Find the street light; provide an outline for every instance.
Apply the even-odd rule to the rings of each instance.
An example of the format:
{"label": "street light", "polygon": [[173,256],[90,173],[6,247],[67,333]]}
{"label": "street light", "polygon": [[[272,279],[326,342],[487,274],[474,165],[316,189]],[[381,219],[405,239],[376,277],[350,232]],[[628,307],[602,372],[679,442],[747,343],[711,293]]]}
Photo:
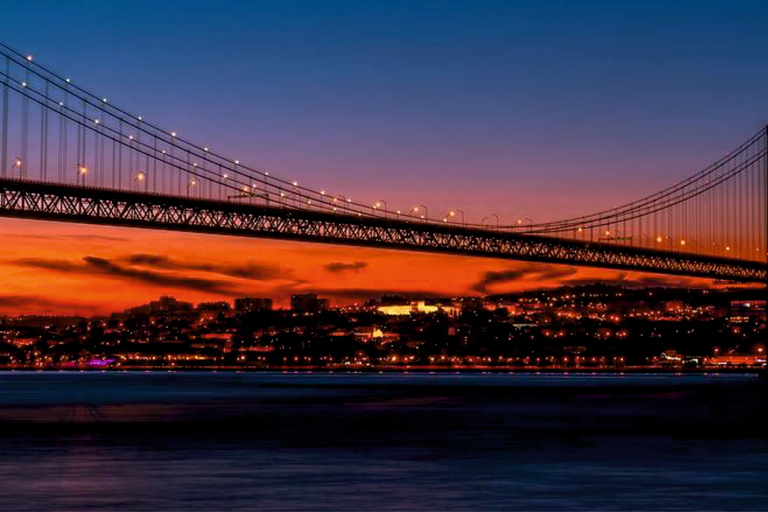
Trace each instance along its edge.
{"label": "street light", "polygon": [[22,178],[22,170],[23,162],[21,158],[17,156],[14,160],[13,165],[12,163],[12,168],[18,168],[19,170],[19,178]]}
{"label": "street light", "polygon": [[77,184],[79,185],[82,177],[82,181],[84,185],[85,179],[86,175],[88,172],[88,168],[83,164],[78,164],[77,167]]}
{"label": "street light", "polygon": [[[484,217],[481,221],[481,225],[485,227],[485,221],[491,219],[489,218],[494,217],[496,220],[496,229],[500,228],[499,227],[499,216],[494,213],[492,213],[488,216]],[[493,227],[493,225],[489,223],[487,227]]]}
{"label": "street light", "polygon": [[456,214],[460,214],[461,218],[461,224],[465,224],[465,212],[462,210],[456,209],[458,210],[452,210],[448,212],[447,216],[448,218],[452,218],[456,216]]}
{"label": "street light", "polygon": [[526,220],[529,225],[529,228],[532,228],[533,224],[533,221],[530,217],[526,216],[522,218],[518,218],[516,223],[519,227],[523,225]]}
{"label": "street light", "polygon": [[[387,214],[388,205],[386,201],[380,199],[380,200],[375,203],[374,202],[373,209],[376,210],[382,208],[383,210],[384,218],[386,218]],[[383,209],[382,207],[383,204]]]}
{"label": "street light", "polygon": [[134,181],[138,182],[140,185],[140,183],[144,183],[146,192],[148,185],[148,181],[146,178],[146,172],[141,170],[140,169],[134,179]]}
{"label": "street light", "polygon": [[415,206],[412,208],[412,212],[417,213],[420,211],[420,208],[424,210],[424,215],[421,215],[420,218],[426,220],[424,221],[428,221],[428,208],[424,205],[418,205],[420,206]]}
{"label": "street light", "polygon": [[[340,198],[343,205],[344,202],[350,202],[351,200],[347,198],[343,195],[341,194],[337,194],[334,198],[333,203],[338,203]],[[342,209],[349,209],[345,206],[341,206]],[[334,210],[332,211],[337,211],[336,207],[334,205]]]}
{"label": "street light", "polygon": [[299,185],[297,181],[293,181],[292,183],[293,189],[293,196],[298,208],[301,209],[303,205],[300,196],[298,187]]}

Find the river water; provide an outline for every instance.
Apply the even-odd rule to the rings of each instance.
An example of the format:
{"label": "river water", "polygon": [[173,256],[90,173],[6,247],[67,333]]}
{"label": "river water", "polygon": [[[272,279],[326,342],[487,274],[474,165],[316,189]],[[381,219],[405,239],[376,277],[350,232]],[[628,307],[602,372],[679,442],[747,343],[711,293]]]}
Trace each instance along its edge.
{"label": "river water", "polygon": [[680,510],[768,510],[768,397],[764,382],[753,375],[423,374],[193,373],[40,373],[0,372],[0,509],[5,510],[585,510],[675,509]]}

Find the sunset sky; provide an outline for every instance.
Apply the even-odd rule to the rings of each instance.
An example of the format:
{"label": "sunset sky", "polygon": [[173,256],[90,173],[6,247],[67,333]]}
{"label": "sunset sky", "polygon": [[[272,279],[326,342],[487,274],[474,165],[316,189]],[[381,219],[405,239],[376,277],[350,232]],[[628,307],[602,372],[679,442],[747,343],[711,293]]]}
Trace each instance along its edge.
{"label": "sunset sky", "polygon": [[[335,190],[364,203],[385,199],[392,209],[424,204],[434,213],[461,207],[474,222],[495,212],[507,223],[524,216],[540,221],[578,215],[624,203],[688,176],[739,144],[768,121],[768,30],[768,6],[763,2],[699,2],[323,1],[120,2],[4,0],[2,40],[126,108],[226,154],[313,188]],[[690,280],[502,261],[295,243],[0,219],[1,257],[0,313],[32,312],[91,313],[117,310],[167,294],[195,302],[249,295],[274,297],[283,306],[291,293],[315,291],[337,303],[360,301],[384,293],[454,296],[604,279],[630,283],[665,282],[688,284]]]}

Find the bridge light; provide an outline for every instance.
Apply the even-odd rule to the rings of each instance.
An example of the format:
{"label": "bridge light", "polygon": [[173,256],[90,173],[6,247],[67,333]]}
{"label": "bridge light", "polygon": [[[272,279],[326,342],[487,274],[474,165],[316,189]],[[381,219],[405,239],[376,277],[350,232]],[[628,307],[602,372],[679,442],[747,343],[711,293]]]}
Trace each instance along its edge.
{"label": "bridge light", "polygon": [[401,210],[398,210],[397,209],[396,214],[399,215],[401,214]]}
{"label": "bridge light", "polygon": [[23,163],[22,159],[20,157],[16,157],[14,160],[13,167],[16,168],[21,168]]}
{"label": "bridge light", "polygon": [[173,137],[176,137],[177,136],[177,132],[173,131],[171,133],[170,131],[170,135]]}
{"label": "bridge light", "polygon": [[298,186],[298,182],[297,181],[293,181],[292,183],[294,187],[297,187]]}
{"label": "bridge light", "polygon": [[205,147],[203,148],[205,152],[208,152],[209,150],[209,148],[207,147]]}
{"label": "bridge light", "polygon": [[731,249],[731,247],[730,246],[726,246],[726,251],[730,251]]}
{"label": "bridge light", "polygon": [[583,228],[581,227],[580,226],[577,230],[578,233],[582,233],[583,232]]}
{"label": "bridge light", "polygon": [[142,121],[142,116],[138,116],[137,119],[138,121]]}
{"label": "bridge light", "polygon": [[27,55],[26,58],[27,61],[32,62],[33,60],[33,56],[31,55]]}
{"label": "bridge light", "polygon": [[22,80],[21,85],[22,87],[26,87],[27,86],[27,82],[23,81]]}
{"label": "bridge light", "polygon": [[443,218],[442,220],[444,223],[448,221],[448,219],[447,218]]}
{"label": "bridge light", "polygon": [[611,233],[610,230],[606,230],[605,233],[606,236],[610,236]]}
{"label": "bridge light", "polygon": [[133,135],[129,135],[129,140],[132,140],[130,141],[134,140],[134,136]]}
{"label": "bridge light", "polygon": [[680,240],[680,245],[682,246],[686,245],[686,241],[683,239],[684,240]]}
{"label": "bridge light", "polygon": [[106,103],[108,102],[107,98],[103,98],[102,101],[102,102]]}
{"label": "bridge light", "polygon": [[226,173],[222,175],[223,179],[227,179],[228,177],[228,173],[227,175]]}
{"label": "bridge light", "polygon": [[96,124],[100,124],[100,120],[98,119],[94,119],[94,123]]}
{"label": "bridge light", "polygon": [[325,192],[326,191],[322,190],[321,189],[320,194],[324,196],[325,194]]}
{"label": "bridge light", "polygon": [[84,165],[80,164],[77,169],[79,175],[83,175],[87,173],[88,172],[88,168]]}
{"label": "bridge light", "polygon": [[190,181],[190,186],[194,186],[198,184],[197,183],[194,179]]}
{"label": "bridge light", "polygon": [[71,83],[71,79],[70,78],[66,78],[66,83]]}
{"label": "bridge light", "polygon": [[269,176],[269,172],[267,171],[268,172],[264,172],[264,174],[265,176]]}
{"label": "bridge light", "polygon": [[656,238],[656,242],[660,243],[661,241],[662,243],[662,238],[661,236],[657,236]]}
{"label": "bridge light", "polygon": [[145,178],[145,174],[143,171],[139,171],[135,179],[138,181],[143,181]]}
{"label": "bridge light", "polygon": [[524,222],[523,221],[522,219],[518,219],[517,222],[518,225],[520,225]]}
{"label": "bridge light", "polygon": [[234,163],[237,165],[241,164],[240,163],[240,161],[238,160],[234,160]]}
{"label": "bridge light", "polygon": [[58,106],[64,106],[64,103],[62,102],[57,103],[60,105]]}

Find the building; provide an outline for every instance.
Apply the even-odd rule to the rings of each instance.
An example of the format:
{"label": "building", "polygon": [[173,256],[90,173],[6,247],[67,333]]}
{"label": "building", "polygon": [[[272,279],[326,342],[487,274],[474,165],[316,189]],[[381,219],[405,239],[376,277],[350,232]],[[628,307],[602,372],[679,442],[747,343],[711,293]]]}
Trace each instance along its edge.
{"label": "building", "polygon": [[230,306],[228,302],[224,301],[220,301],[216,302],[204,302],[198,304],[197,309],[200,313],[204,312],[216,314],[225,314],[229,312]]}
{"label": "building", "polygon": [[298,313],[315,313],[328,310],[329,304],[328,299],[318,298],[316,294],[312,293],[308,293],[291,296],[291,310]]}
{"label": "building", "polygon": [[752,300],[748,301],[742,300],[738,300],[734,301],[730,301],[730,305],[728,319],[731,323],[742,323],[765,318],[766,304],[766,300]]}
{"label": "building", "polygon": [[189,313],[193,311],[193,303],[179,301],[173,297],[167,296],[161,296],[159,300],[150,302],[147,304],[131,308],[127,311],[132,314],[157,314],[161,313],[168,314],[178,314]]}
{"label": "building", "polygon": [[256,312],[271,311],[273,307],[272,299],[266,298],[244,297],[235,299],[234,304],[235,312],[239,314],[247,314]]}
{"label": "building", "polygon": [[460,308],[452,306],[444,306],[440,304],[428,304],[424,301],[414,301],[403,304],[398,304],[382,305],[377,307],[377,311],[385,315],[392,316],[403,316],[415,314],[428,314],[440,312],[444,312],[450,316],[455,316],[460,312]]}

